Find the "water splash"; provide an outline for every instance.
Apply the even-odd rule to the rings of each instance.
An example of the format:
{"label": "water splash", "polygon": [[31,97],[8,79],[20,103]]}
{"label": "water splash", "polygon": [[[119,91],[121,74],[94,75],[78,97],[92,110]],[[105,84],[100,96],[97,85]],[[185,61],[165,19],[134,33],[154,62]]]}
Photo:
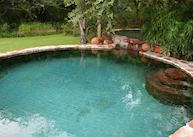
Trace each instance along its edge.
{"label": "water splash", "polygon": [[141,103],[141,91],[139,89],[135,90],[137,89],[132,89],[132,87],[130,85],[126,84],[121,87],[122,90],[126,90],[128,92],[126,96],[122,98],[122,102],[125,103],[127,108],[129,109],[133,109],[135,107],[139,106]]}
{"label": "water splash", "polygon": [[19,117],[11,120],[7,118],[3,118],[2,113],[0,113],[1,117],[0,115],[0,137],[76,137],[64,131],[60,131],[55,128],[55,125],[53,121],[50,121],[43,117],[38,114],[36,114],[26,118]]}

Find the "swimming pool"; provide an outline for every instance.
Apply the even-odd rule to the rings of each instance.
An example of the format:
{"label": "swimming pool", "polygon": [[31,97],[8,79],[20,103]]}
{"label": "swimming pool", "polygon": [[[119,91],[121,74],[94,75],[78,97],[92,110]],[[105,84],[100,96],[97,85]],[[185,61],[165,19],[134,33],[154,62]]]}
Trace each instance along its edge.
{"label": "swimming pool", "polygon": [[19,57],[14,58],[1,61],[0,86],[0,136],[3,137],[89,137],[167,137],[177,129],[182,126],[192,118],[190,113],[185,107],[169,106],[160,103],[148,94],[145,89],[145,76],[151,71],[159,69],[164,66],[143,64],[138,57],[124,56],[117,56],[116,51],[110,52],[93,52],[94,54],[88,51],[78,51],[74,52],[68,51],[52,52],[42,53]]}

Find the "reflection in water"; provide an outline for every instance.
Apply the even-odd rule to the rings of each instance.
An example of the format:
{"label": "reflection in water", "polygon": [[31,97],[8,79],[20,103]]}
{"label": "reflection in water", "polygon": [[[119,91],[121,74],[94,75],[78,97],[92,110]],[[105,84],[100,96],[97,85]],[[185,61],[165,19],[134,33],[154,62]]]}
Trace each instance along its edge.
{"label": "reflection in water", "polygon": [[57,130],[53,121],[50,121],[43,117],[37,114],[29,117],[28,118],[24,118],[20,117],[21,118],[16,118],[13,120],[7,119],[9,118],[4,118],[4,112],[1,112],[0,115],[0,137],[35,137],[33,136],[40,137],[74,137],[74,136],[66,132],[62,132]]}
{"label": "reflection in water", "polygon": [[101,66],[100,65],[100,57],[101,59],[100,54],[99,52],[97,55],[97,67]]}
{"label": "reflection in water", "polygon": [[80,65],[85,67],[85,62],[84,55],[85,57],[84,51],[81,51],[80,64]]}
{"label": "reflection in water", "polygon": [[1,65],[0,67],[0,79],[4,78],[8,73],[8,70],[4,68],[1,68]]}

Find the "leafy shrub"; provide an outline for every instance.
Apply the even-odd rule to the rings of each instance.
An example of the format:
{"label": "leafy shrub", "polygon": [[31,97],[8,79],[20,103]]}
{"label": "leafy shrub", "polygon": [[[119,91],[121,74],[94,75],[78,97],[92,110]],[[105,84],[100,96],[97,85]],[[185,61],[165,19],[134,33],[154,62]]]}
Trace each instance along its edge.
{"label": "leafy shrub", "polygon": [[0,31],[1,33],[6,32],[10,31],[9,30],[9,27],[7,23],[0,25]]}
{"label": "leafy shrub", "polygon": [[40,35],[45,34],[56,33],[57,31],[52,24],[46,23],[39,23],[35,22],[33,23],[24,23],[19,26],[18,33],[19,36],[32,35]]}
{"label": "leafy shrub", "polygon": [[79,26],[75,26],[71,23],[67,23],[62,25],[63,32],[67,35],[79,36],[80,34]]}
{"label": "leafy shrub", "polygon": [[151,23],[145,26],[144,25],[143,32],[144,34],[146,39],[151,43],[153,43],[160,44],[164,49],[164,53],[167,55],[173,56],[178,58],[191,59],[193,58],[193,20],[184,21],[184,22],[178,19],[176,13],[177,12],[170,12],[166,14],[163,13],[165,12],[157,14],[157,15]]}

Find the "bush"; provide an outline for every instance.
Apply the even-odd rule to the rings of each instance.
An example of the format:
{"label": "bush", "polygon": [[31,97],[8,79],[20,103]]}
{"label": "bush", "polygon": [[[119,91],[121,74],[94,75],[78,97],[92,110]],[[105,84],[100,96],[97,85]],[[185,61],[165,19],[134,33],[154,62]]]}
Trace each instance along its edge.
{"label": "bush", "polygon": [[155,17],[151,24],[148,25],[143,28],[143,31],[147,40],[151,43],[153,43],[160,44],[164,49],[164,53],[167,55],[173,56],[178,58],[191,59],[193,58],[193,20],[189,20],[184,22],[179,20],[176,15],[176,12],[169,12],[171,13],[164,14],[162,13],[157,15],[156,19]]}
{"label": "bush", "polygon": [[3,33],[8,32],[9,31],[9,27],[7,23],[0,25],[0,32]]}
{"label": "bush", "polygon": [[63,32],[67,35],[79,36],[80,34],[79,26],[75,26],[71,23],[67,23],[62,25]]}
{"label": "bush", "polygon": [[57,32],[57,30],[52,24],[46,23],[39,23],[36,22],[32,23],[25,23],[20,25],[17,34],[18,32],[18,36],[35,35],[41,35],[55,33]]}

